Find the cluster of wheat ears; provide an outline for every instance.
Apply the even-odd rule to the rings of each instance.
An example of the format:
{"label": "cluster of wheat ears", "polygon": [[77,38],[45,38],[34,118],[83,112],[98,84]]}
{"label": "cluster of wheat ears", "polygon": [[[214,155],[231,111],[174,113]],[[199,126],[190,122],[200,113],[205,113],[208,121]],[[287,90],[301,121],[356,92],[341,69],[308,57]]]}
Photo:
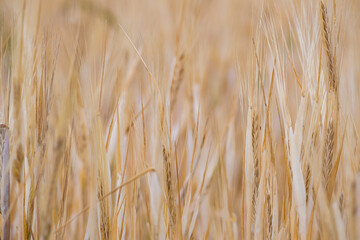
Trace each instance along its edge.
{"label": "cluster of wheat ears", "polygon": [[360,4],[358,0],[150,0],[1,0],[0,5],[0,152],[1,211],[0,226],[1,239],[303,239],[360,239],[360,205],[360,46]]}

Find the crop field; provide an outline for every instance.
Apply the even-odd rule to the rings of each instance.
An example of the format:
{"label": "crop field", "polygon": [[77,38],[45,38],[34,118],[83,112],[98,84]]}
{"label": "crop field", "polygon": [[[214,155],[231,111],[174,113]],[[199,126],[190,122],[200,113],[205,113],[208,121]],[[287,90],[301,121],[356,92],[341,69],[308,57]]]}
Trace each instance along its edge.
{"label": "crop field", "polygon": [[357,240],[360,236],[360,0],[0,0],[0,239],[247,239],[346,239]]}

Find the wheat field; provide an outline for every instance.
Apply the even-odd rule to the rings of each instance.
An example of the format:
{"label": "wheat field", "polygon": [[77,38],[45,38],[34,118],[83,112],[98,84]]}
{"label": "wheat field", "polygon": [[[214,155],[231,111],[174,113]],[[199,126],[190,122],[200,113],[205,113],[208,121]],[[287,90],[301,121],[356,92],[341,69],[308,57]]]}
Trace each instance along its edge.
{"label": "wheat field", "polygon": [[0,239],[302,239],[360,239],[360,46],[360,1],[355,0],[43,0],[0,0],[0,210]]}

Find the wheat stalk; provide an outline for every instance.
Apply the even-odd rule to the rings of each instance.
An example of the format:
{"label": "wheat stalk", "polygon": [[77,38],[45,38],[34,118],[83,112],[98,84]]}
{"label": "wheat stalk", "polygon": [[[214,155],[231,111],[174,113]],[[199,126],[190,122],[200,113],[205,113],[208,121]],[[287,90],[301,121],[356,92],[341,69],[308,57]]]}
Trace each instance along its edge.
{"label": "wheat stalk", "polygon": [[0,198],[1,198],[0,204],[1,208],[1,215],[2,213],[4,223],[3,224],[2,235],[3,233],[2,239],[6,240],[10,239],[10,234],[11,224],[10,226],[11,221],[9,213],[10,207],[9,209],[11,199],[10,198],[10,169],[9,146],[9,130],[7,126],[1,123],[0,128],[0,141],[1,167],[1,190]]}
{"label": "wheat stalk", "polygon": [[251,126],[252,142],[253,159],[254,163],[254,181],[252,197],[253,218],[254,219],[255,219],[256,211],[256,205],[258,193],[258,189],[260,181],[260,169],[259,148],[259,134],[260,128],[258,116],[258,115],[255,108],[252,112],[252,124]]}
{"label": "wheat stalk", "polygon": [[176,219],[176,215],[174,186],[172,174],[172,166],[170,156],[164,145],[163,147],[163,157],[165,176],[165,182],[168,207],[169,215],[169,225],[170,231],[169,238],[173,237],[175,233]]}

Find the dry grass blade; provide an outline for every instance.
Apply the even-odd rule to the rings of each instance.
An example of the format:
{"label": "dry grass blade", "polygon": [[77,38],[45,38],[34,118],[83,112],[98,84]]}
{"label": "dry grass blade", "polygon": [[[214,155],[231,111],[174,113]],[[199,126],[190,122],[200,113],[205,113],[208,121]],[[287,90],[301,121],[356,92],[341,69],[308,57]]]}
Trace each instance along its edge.
{"label": "dry grass blade", "polygon": [[[119,186],[116,187],[109,192],[105,194],[100,198],[97,200],[100,202],[102,201],[112,194],[120,190],[125,186],[131,183],[136,180],[140,177],[146,174],[146,173],[155,171],[155,169],[154,168],[150,168],[145,170],[133,177],[129,179],[124,182]],[[57,228],[54,232],[56,233],[73,221],[81,215],[86,212],[90,209],[90,206],[87,207],[83,209],[74,216],[63,225]]]}

